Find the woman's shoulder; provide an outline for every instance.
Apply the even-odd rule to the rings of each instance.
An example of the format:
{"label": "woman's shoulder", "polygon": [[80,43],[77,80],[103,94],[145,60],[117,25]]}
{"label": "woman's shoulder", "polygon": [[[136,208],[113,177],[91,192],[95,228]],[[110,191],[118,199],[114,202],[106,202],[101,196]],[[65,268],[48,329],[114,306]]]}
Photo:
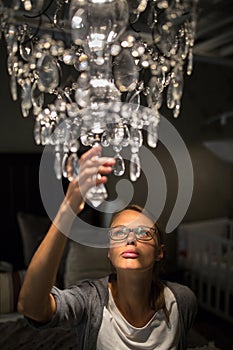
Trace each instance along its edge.
{"label": "woman's shoulder", "polygon": [[194,293],[188,286],[175,282],[165,281],[164,283],[173,293],[178,303],[190,304],[195,304],[196,306],[197,301],[196,297]]}

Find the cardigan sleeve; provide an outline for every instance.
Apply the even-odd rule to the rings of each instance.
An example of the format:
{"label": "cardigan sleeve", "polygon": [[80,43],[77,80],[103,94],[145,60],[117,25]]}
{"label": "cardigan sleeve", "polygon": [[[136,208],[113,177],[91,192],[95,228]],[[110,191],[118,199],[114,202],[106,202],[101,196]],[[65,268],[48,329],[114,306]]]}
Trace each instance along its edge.
{"label": "cardigan sleeve", "polygon": [[56,304],[56,311],[52,318],[49,322],[45,323],[41,323],[33,320],[27,317],[26,318],[31,326],[42,329],[45,328],[60,327],[64,328],[77,325],[81,322],[84,321],[88,302],[88,298],[87,285],[85,284],[79,284],[63,290],[56,287],[52,287],[51,293],[54,297]]}

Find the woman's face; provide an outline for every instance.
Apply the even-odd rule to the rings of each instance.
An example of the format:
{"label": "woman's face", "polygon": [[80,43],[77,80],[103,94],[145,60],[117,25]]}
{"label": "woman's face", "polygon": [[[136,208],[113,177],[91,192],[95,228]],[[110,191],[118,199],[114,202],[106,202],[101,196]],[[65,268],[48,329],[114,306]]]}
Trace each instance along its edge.
{"label": "woman's face", "polygon": [[[118,242],[111,240],[109,249],[108,256],[116,270],[120,269],[124,269],[147,270],[153,268],[155,261],[161,260],[163,256],[163,251],[162,247],[158,243],[158,238],[154,232],[153,237],[155,238],[148,241],[137,241],[134,232],[130,232],[128,236],[124,241]],[[135,228],[139,226],[144,226],[149,228],[153,227],[153,223],[148,217],[143,214],[131,209],[122,212],[115,217],[112,223],[111,227],[122,226],[131,228]]]}

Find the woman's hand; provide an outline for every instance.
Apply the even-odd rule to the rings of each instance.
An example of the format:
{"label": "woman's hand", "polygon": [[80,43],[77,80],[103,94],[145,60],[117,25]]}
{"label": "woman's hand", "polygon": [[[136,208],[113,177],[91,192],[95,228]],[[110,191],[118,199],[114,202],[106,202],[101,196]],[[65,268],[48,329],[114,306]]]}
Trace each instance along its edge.
{"label": "woman's hand", "polygon": [[[71,181],[68,187],[67,192],[65,198],[65,205],[70,206],[75,213],[78,214],[81,212],[84,207],[86,194],[89,189],[97,185],[107,182],[107,178],[105,175],[111,173],[113,165],[115,164],[115,159],[108,157],[100,157],[101,153],[101,146],[96,146],[91,149],[82,155],[79,161],[79,177]],[[69,174],[69,168],[68,170],[68,176]],[[100,174],[102,176],[96,176]]]}

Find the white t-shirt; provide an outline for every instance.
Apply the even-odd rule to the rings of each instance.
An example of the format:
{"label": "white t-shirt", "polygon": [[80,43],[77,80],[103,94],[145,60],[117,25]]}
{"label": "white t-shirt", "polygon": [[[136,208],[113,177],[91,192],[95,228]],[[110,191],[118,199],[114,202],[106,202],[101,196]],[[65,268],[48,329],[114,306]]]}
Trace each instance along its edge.
{"label": "white t-shirt", "polygon": [[165,316],[163,310],[158,310],[144,327],[138,328],[131,325],[123,316],[120,312],[115,303],[110,288],[109,291],[109,301],[103,312],[103,318],[97,340],[97,350],[141,350],[139,349],[148,350],[152,350],[156,349],[165,350],[173,350],[177,349],[179,337],[179,326],[177,303],[174,295],[168,287],[164,287],[165,302],[169,313],[170,325],[167,325]]}

